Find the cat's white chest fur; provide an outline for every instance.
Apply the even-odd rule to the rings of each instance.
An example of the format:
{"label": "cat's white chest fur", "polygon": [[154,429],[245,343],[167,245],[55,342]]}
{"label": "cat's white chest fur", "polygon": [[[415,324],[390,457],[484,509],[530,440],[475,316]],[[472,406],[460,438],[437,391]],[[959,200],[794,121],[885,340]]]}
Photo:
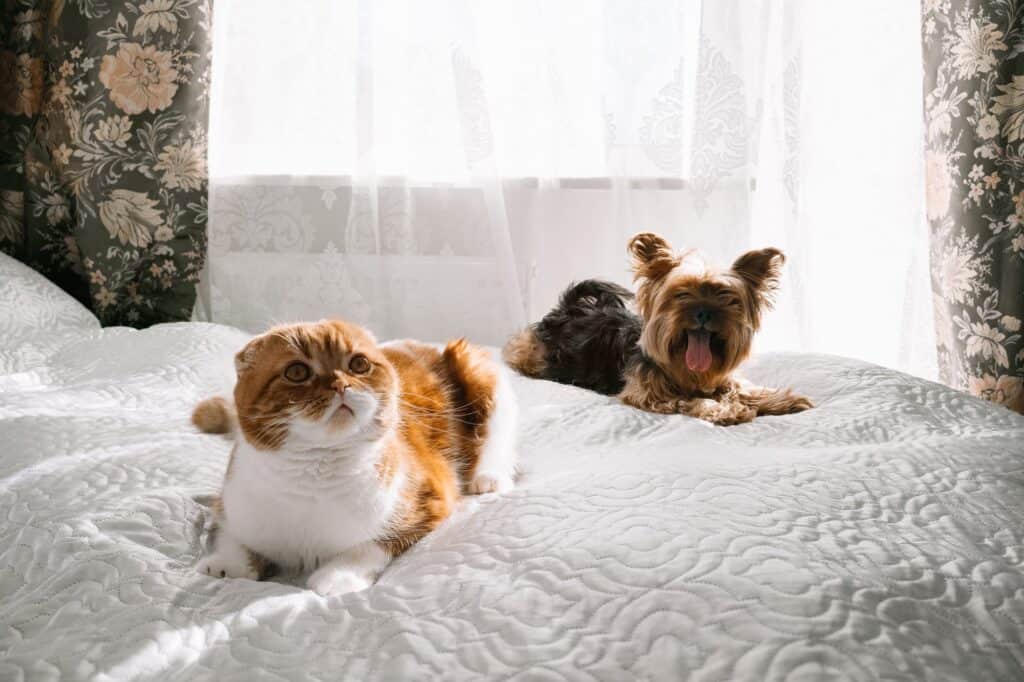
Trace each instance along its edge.
{"label": "cat's white chest fur", "polygon": [[377,443],[350,448],[315,449],[296,452],[280,451],[269,452],[257,450],[240,438],[231,470],[223,490],[224,515],[223,530],[248,548],[282,567],[310,570],[327,560],[382,535],[399,499],[400,476],[395,476],[385,487],[375,469]]}

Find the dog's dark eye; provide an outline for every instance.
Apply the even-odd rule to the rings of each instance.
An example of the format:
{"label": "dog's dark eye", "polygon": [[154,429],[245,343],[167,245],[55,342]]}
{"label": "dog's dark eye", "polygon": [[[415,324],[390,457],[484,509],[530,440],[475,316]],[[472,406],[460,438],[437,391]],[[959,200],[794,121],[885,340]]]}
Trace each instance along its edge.
{"label": "dog's dark eye", "polygon": [[300,362],[293,362],[286,367],[283,374],[286,379],[294,383],[301,383],[309,379],[312,374],[312,370],[307,364]]}
{"label": "dog's dark eye", "polygon": [[370,371],[371,367],[370,361],[363,355],[357,354],[352,357],[349,362],[349,369],[352,374],[364,374]]}

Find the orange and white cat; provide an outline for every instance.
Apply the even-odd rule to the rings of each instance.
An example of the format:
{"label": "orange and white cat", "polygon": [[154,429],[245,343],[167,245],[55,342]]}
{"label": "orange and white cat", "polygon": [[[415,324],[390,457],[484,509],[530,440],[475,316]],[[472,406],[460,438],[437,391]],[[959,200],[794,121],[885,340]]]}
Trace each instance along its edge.
{"label": "orange and white cat", "polygon": [[261,579],[277,568],[312,570],[306,584],[320,595],[336,595],[361,590],[371,585],[387,564],[447,518],[463,493],[499,492],[513,487],[517,407],[507,371],[483,350],[458,339],[441,351],[413,340],[378,344],[367,330],[338,320],[276,327],[252,340],[236,357],[235,414],[225,399],[213,398],[199,403],[192,421],[205,432],[239,431],[228,465],[216,517],[214,551],[198,563],[197,570],[210,576]]}

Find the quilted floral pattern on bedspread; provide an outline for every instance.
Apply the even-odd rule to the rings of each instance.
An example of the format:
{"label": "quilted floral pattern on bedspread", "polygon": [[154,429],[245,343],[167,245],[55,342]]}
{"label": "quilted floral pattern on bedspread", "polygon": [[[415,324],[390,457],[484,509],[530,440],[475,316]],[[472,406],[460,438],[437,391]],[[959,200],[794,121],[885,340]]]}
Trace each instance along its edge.
{"label": "quilted floral pattern on bedspread", "polygon": [[327,600],[290,584],[210,579],[191,570],[206,543],[207,501],[216,490],[230,449],[226,441],[192,432],[187,412],[195,399],[230,387],[232,353],[245,338],[227,327],[197,324],[160,325],[144,331],[99,328],[84,317],[55,332],[26,330],[0,370],[0,679],[69,679],[196,678],[213,670],[220,679],[477,679],[482,675],[559,680],[685,679],[1022,679],[1024,657],[1024,416],[943,387],[849,360],[803,355],[761,357],[748,368],[752,379],[769,384],[790,383],[820,403],[814,411],[722,429],[687,418],[644,414],[573,388],[520,379],[522,480],[511,494],[474,498],[443,527],[396,562],[368,592]]}

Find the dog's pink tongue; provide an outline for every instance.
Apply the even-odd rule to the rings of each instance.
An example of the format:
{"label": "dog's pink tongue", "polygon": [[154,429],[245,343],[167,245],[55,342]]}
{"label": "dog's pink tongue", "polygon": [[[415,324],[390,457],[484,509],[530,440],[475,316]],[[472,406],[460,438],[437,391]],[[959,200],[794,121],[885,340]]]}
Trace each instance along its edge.
{"label": "dog's pink tongue", "polygon": [[691,371],[704,372],[710,368],[712,363],[712,355],[710,347],[710,333],[702,330],[692,330],[688,332],[688,341],[685,359],[687,366]]}

